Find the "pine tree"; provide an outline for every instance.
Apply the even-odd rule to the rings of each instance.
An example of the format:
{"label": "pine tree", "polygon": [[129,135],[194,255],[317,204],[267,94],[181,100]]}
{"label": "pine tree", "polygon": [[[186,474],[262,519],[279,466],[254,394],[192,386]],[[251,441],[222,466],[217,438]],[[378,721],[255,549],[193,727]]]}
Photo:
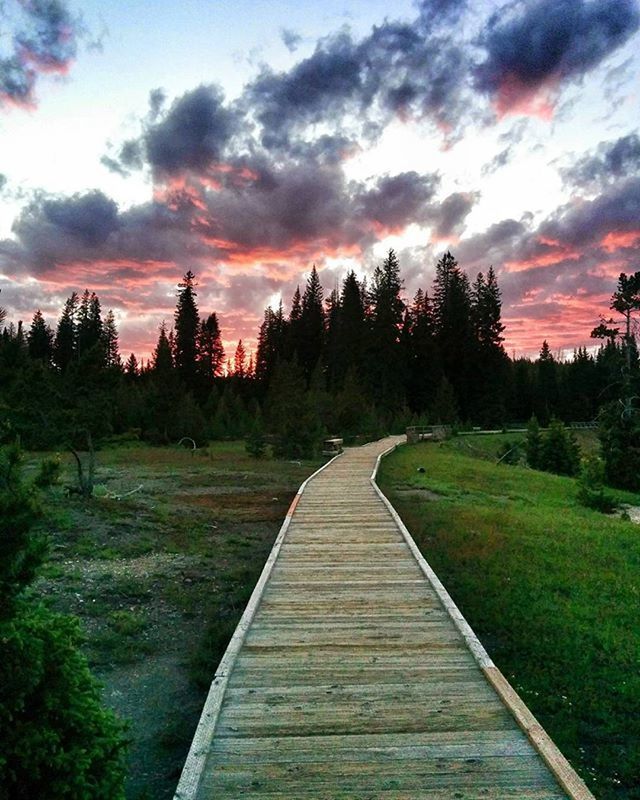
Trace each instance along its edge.
{"label": "pine tree", "polygon": [[108,368],[121,369],[121,361],[119,351],[119,341],[117,328],[113,311],[109,310],[105,319],[102,335],[102,344],[105,355],[105,363]]}
{"label": "pine tree", "polygon": [[368,360],[368,374],[373,396],[385,410],[390,410],[403,400],[402,391],[404,376],[399,374],[399,342],[405,306],[401,298],[402,283],[400,277],[399,263],[394,250],[390,249],[383,263],[374,270],[372,285],[369,292],[370,314],[370,328]]}
{"label": "pine tree", "polygon": [[287,324],[283,316],[282,302],[275,313],[270,306],[264,311],[264,319],[259,331],[255,367],[255,377],[264,386],[268,385],[275,370],[277,363],[283,358],[286,347],[287,331]]}
{"label": "pine tree", "polygon": [[436,340],[439,347],[443,372],[452,386],[463,420],[474,416],[476,396],[475,342],[471,317],[471,296],[468,278],[458,266],[457,262],[448,250],[437,263],[434,290],[433,308]]}
{"label": "pine tree", "polygon": [[139,375],[139,367],[137,359],[134,353],[131,353],[126,363],[125,368],[125,374],[129,380],[135,380]]}
{"label": "pine tree", "polygon": [[417,413],[423,412],[431,403],[442,377],[439,354],[435,339],[435,327],[430,298],[422,289],[418,289],[410,309],[410,327],[408,339],[407,382],[407,401],[411,410]]}
{"label": "pine tree", "polygon": [[334,351],[333,382],[342,385],[349,371],[362,374],[364,367],[364,360],[366,329],[365,308],[364,303],[365,293],[354,272],[350,271],[345,278],[341,290],[337,326],[337,333]]}
{"label": "pine tree", "polygon": [[53,353],[53,332],[50,327],[45,321],[41,311],[38,309],[34,315],[29,332],[27,336],[29,356],[33,359],[41,361],[44,365],[49,365],[51,361]]}
{"label": "pine tree", "polygon": [[89,357],[93,361],[104,364],[103,335],[103,325],[101,317],[101,308],[99,299],[96,294],[85,289],[79,305],[77,327],[77,350],[78,358]]}
{"label": "pine tree", "polygon": [[61,372],[65,372],[77,353],[77,320],[79,300],[76,292],[73,292],[66,302],[58,323],[54,343],[54,361],[56,365]]}
{"label": "pine tree", "polygon": [[214,378],[222,374],[225,356],[217,315],[213,313],[201,322],[198,337],[198,370],[204,381],[206,388],[210,385]]}
{"label": "pine tree", "polygon": [[177,371],[187,388],[192,389],[196,386],[198,352],[198,336],[200,329],[200,320],[195,298],[197,294],[195,290],[195,275],[189,270],[184,276],[179,288],[175,316],[175,343],[174,358]]}
{"label": "pine tree", "polygon": [[544,339],[537,364],[537,376],[535,406],[536,414],[543,424],[547,424],[556,411],[558,403],[558,389],[557,366],[547,341]]}
{"label": "pine tree", "polygon": [[293,296],[287,327],[286,342],[284,349],[283,357],[287,360],[291,361],[298,357],[298,350],[302,336],[301,324],[302,312],[302,304],[299,286],[297,286]]}
{"label": "pine tree", "polygon": [[299,362],[307,379],[309,379],[321,357],[323,350],[325,330],[325,323],[323,303],[323,290],[321,286],[315,265],[314,265],[306,285],[302,300],[300,320],[300,333],[296,348]]}
{"label": "pine tree", "polygon": [[159,337],[156,346],[152,355],[151,366],[152,371],[156,376],[162,380],[172,374],[174,367],[172,349],[167,335],[166,324],[163,320],[160,326],[159,331]]}
{"label": "pine tree", "polygon": [[242,339],[240,339],[236,348],[234,356],[234,375],[242,380],[247,376],[246,361],[246,351],[243,344]]}
{"label": "pine tree", "polygon": [[508,360],[502,344],[504,327],[501,321],[501,294],[493,268],[489,268],[486,280],[483,273],[479,273],[473,286],[471,296],[471,316],[476,340],[475,377],[477,406],[474,417],[485,426],[493,427],[503,423],[506,411],[507,366]]}

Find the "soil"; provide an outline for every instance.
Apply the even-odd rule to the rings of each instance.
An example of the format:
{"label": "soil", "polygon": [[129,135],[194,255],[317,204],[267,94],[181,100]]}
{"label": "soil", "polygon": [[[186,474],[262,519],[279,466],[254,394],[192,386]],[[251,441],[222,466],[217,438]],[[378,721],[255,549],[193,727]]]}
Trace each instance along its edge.
{"label": "soil", "polygon": [[[250,460],[240,451],[209,459],[186,458],[184,452],[145,448],[122,457],[112,453],[98,457],[98,479],[105,488],[89,502],[66,495],[62,488],[48,497],[51,558],[35,589],[54,609],[78,616],[86,638],[84,649],[94,672],[102,683],[105,703],[128,722],[129,747],[126,792],[127,800],[163,800],[172,798],[213,675],[226,643],[227,628],[232,631],[267,557],[295,491],[317,464],[293,465],[280,462]],[[119,501],[112,496],[142,484],[141,490]],[[205,636],[212,625],[223,627],[223,635]]]}

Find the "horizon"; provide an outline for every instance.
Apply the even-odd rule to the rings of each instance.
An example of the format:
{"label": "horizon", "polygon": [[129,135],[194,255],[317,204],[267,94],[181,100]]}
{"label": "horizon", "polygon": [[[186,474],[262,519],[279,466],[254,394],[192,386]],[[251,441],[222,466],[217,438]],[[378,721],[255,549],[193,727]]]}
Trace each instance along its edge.
{"label": "horizon", "polygon": [[296,284],[302,288],[314,262],[326,293],[353,268],[361,278],[369,274],[391,246],[397,251],[409,300],[418,288],[430,289],[438,256],[449,249],[470,278],[493,265],[502,291],[507,353],[536,354],[545,338],[554,353],[595,346],[588,335],[608,306],[619,273],[637,271],[640,251],[640,140],[637,127],[640,12],[636,0],[540,0],[510,4],[440,0],[398,3],[390,16],[381,2],[333,1],[323,5],[243,2],[219,15],[209,3],[155,4],[151,26],[143,3],[16,3],[4,4],[0,17],[8,33],[0,49],[0,112],[5,158],[0,165],[0,290],[10,320],[28,323],[38,307],[53,325],[68,294],[88,288],[116,313],[122,352],[149,357],[162,319],[172,320],[178,280],[190,268],[198,275],[200,313],[217,313],[229,355],[240,338],[253,351],[264,308],[281,300],[287,313]]}

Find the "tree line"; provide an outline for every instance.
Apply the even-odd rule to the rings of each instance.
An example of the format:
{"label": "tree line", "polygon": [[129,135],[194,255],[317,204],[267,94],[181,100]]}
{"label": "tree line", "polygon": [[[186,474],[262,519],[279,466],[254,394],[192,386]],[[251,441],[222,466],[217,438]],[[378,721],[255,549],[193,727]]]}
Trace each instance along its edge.
{"label": "tree line", "polygon": [[595,355],[580,347],[569,360],[558,359],[544,341],[537,359],[509,357],[504,348],[501,292],[492,267],[470,279],[449,251],[438,260],[432,287],[418,290],[412,299],[405,298],[399,262],[392,249],[367,282],[352,271],[326,296],[314,266],[302,290],[296,289],[287,314],[282,304],[265,310],[254,360],[239,341],[232,358],[226,358],[216,312],[200,315],[196,276],[188,271],[178,286],[173,325],[161,324],[155,350],[145,365],[133,354],[122,360],[114,312],[103,313],[98,295],[88,290],[69,296],[53,329],[37,310],[29,327],[0,320],[0,441],[12,441],[17,436],[30,448],[49,448],[82,443],[89,432],[94,441],[134,436],[153,443],[168,443],[189,435],[197,441],[244,437],[257,430],[270,434],[284,455],[309,455],[324,435],[335,434],[349,439],[402,431],[408,424],[436,423],[497,428],[509,422],[525,422],[534,414],[543,426],[553,417],[567,421],[595,419],[600,407],[620,396],[622,383],[637,372],[637,354],[631,329],[618,330],[604,319],[594,333],[604,340]]}

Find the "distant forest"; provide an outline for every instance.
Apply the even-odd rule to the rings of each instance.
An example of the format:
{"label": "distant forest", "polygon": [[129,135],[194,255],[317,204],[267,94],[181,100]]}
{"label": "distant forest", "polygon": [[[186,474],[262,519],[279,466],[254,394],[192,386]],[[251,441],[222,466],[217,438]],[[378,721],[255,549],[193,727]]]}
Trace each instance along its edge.
{"label": "distant forest", "polygon": [[19,438],[27,448],[81,447],[89,434],[93,442],[133,438],[156,443],[175,442],[187,435],[200,444],[212,439],[270,436],[276,454],[292,457],[311,455],[325,435],[338,435],[348,441],[369,439],[390,432],[402,432],[407,425],[437,423],[495,428],[514,422],[526,422],[533,414],[544,425],[553,417],[569,422],[595,419],[601,406],[619,397],[625,376],[637,369],[636,340],[604,322],[593,332],[603,340],[595,356],[582,347],[568,361],[557,360],[544,341],[537,359],[510,358],[504,348],[500,289],[492,268],[470,280],[449,251],[438,261],[431,291],[418,290],[411,301],[404,297],[399,261],[392,249],[367,282],[350,272],[340,287],[326,296],[314,266],[302,292],[296,289],[289,310],[267,308],[259,332],[256,356],[248,359],[241,341],[230,359],[225,354],[216,313],[202,316],[198,307],[196,275],[188,271],[179,285],[173,326],[160,325],[157,344],[150,361],[142,366],[132,353],[126,360],[119,353],[118,334],[113,312],[103,313],[98,295],[88,290],[67,299],[54,331],[37,310],[28,328],[8,321],[0,308],[0,442]]}

